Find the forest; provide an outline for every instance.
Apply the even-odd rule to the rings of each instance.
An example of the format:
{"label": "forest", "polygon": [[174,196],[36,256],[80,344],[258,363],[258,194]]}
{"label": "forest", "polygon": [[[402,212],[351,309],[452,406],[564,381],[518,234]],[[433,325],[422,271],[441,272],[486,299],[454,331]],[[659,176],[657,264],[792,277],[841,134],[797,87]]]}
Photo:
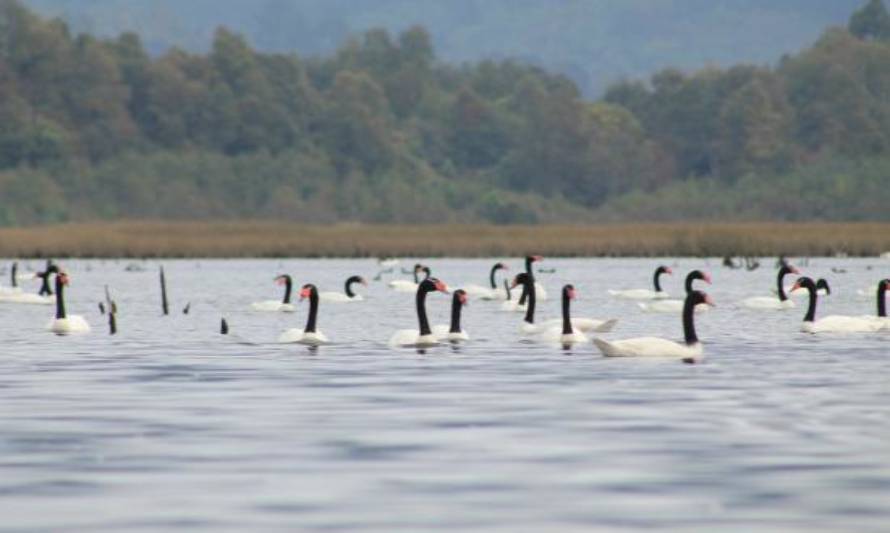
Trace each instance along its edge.
{"label": "forest", "polygon": [[514,60],[453,64],[437,59],[428,31],[416,26],[395,34],[379,28],[350,39],[331,54],[315,56],[256,51],[241,34],[219,27],[207,53],[173,49],[154,57],[134,32],[107,39],[72,32],[64,21],[38,16],[17,0],[0,0],[0,225],[127,219],[202,220],[263,219],[318,223],[340,222],[399,223],[463,222],[514,223],[707,220],[886,221],[890,197],[890,17],[882,0],[871,0],[851,15],[848,27],[829,27],[813,46],[770,66],[742,65],[693,71],[665,69],[647,79],[611,85],[600,100],[592,101],[568,77]]}

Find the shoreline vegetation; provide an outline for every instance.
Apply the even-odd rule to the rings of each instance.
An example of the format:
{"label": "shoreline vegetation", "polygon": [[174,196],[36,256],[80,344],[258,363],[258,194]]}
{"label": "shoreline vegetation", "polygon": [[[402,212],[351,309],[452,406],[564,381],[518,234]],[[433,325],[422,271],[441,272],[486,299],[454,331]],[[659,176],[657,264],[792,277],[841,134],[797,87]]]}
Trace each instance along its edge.
{"label": "shoreline vegetation", "polygon": [[311,225],[261,221],[253,222],[187,222],[128,221],[108,223],[83,223],[7,228],[0,228],[0,258],[154,258],[339,257],[501,257],[538,253],[549,256],[609,256],[613,257],[654,256],[718,257],[731,256],[877,256],[890,250],[890,223],[699,223],[506,226],[488,225],[371,225],[357,224]]}

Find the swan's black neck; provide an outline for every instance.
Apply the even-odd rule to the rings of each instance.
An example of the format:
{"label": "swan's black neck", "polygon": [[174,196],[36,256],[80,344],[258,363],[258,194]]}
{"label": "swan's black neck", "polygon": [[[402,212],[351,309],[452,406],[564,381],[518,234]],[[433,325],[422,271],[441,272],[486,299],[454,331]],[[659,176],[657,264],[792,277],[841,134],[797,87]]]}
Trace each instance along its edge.
{"label": "swan's black neck", "polygon": [[[526,257],[525,263],[526,269],[526,274],[527,274],[532,286],[534,286],[534,282],[535,280],[533,272],[533,263],[534,261],[532,257]],[[529,297],[528,285],[523,288],[519,301],[519,305],[524,305]]]}
{"label": "swan's black neck", "polygon": [[63,292],[64,286],[61,277],[57,274],[55,279],[56,299],[56,319],[66,319],[66,311]]}
{"label": "swan's black neck", "polygon": [[509,283],[507,279],[504,279],[504,285],[506,293],[506,300],[509,301],[512,299],[511,290]]}
{"label": "swan's black neck", "polygon": [[416,307],[419,325],[420,336],[431,335],[431,330],[428,319],[425,306],[425,302],[428,291],[421,287],[419,287],[416,296]]}
{"label": "swan's black neck", "polygon": [[572,334],[573,330],[571,322],[570,311],[570,303],[569,292],[567,289],[563,289],[562,298],[562,311],[563,327],[562,334]]}
{"label": "swan's black neck", "polygon": [[497,287],[496,283],[495,276],[496,273],[499,268],[499,264],[495,264],[492,268],[490,272],[490,285],[492,289],[496,289]]}
{"label": "swan's black neck", "polygon": [[692,345],[698,343],[699,340],[696,333],[694,321],[695,301],[695,293],[689,293],[685,300],[682,317],[684,333],[684,340],[687,345]]}
{"label": "swan's black neck", "polygon": [[462,303],[459,294],[454,294],[452,303],[451,318],[450,329],[450,333],[461,333],[461,313]]}
{"label": "swan's black neck", "polygon": [[534,280],[529,276],[526,280],[525,287],[523,292],[527,297],[527,308],[525,318],[525,323],[534,324],[534,317],[536,301],[536,290]]}
{"label": "swan's black neck", "polygon": [[786,301],[788,298],[785,291],[784,286],[784,279],[786,275],[792,272],[790,268],[786,265],[783,265],[779,271],[777,277],[777,293],[780,301]]}
{"label": "swan's black neck", "polygon": [[282,302],[284,304],[290,304],[292,297],[292,280],[289,276],[284,278],[285,286],[285,293]]}
{"label": "swan's black neck", "polygon": [[17,287],[17,277],[18,263],[14,262],[11,269],[11,287],[14,287],[13,288]]}
{"label": "swan's black neck", "polygon": [[655,271],[653,278],[653,283],[655,292],[663,292],[660,284],[660,279],[661,275],[665,273],[664,269],[660,268]]}
{"label": "swan's black neck", "polygon": [[886,300],[885,296],[887,285],[886,283],[880,283],[877,292],[877,313],[879,317],[887,317],[886,306]]}
{"label": "swan's black neck", "polygon": [[807,287],[809,293],[809,300],[807,312],[804,319],[804,322],[811,322],[815,321],[816,308],[817,304],[817,289],[811,285]]}
{"label": "swan's black neck", "polygon": [[356,297],[352,289],[352,285],[361,281],[361,278],[357,276],[353,276],[346,280],[345,285],[345,294],[350,298]]}
{"label": "swan's black neck", "polygon": [[316,288],[312,287],[310,290],[309,300],[310,304],[309,314],[307,320],[306,326],[304,330],[305,333],[316,333],[316,326],[319,300],[319,296]]}
{"label": "swan's black neck", "polygon": [[414,281],[415,284],[419,284],[420,281],[419,276],[419,269],[417,268],[415,268],[413,273]]}

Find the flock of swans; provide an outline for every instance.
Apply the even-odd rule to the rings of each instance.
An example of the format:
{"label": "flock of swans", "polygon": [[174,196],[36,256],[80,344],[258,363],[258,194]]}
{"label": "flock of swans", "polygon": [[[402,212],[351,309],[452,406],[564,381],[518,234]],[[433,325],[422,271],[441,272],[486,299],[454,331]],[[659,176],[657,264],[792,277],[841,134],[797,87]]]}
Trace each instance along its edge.
{"label": "flock of swans", "polygon": [[[571,304],[577,293],[573,284],[566,284],[561,291],[561,318],[536,322],[537,301],[547,299],[547,293],[535,278],[533,265],[543,258],[529,255],[525,260],[525,270],[498,285],[498,272],[509,270],[506,264],[498,262],[490,269],[488,286],[470,285],[450,290],[446,283],[432,276],[430,268],[420,264],[414,265],[413,279],[389,281],[388,286],[394,291],[415,294],[417,328],[397,330],[388,341],[391,346],[424,349],[444,343],[470,342],[470,336],[461,324],[461,311],[470,299],[499,303],[501,310],[524,313],[518,329],[521,336],[528,341],[560,344],[566,346],[592,343],[606,357],[655,357],[680,359],[685,362],[697,362],[703,357],[703,348],[695,330],[695,315],[706,312],[716,304],[708,294],[695,287],[695,283],[712,284],[709,273],[693,269],[685,278],[685,299],[671,299],[661,285],[661,276],[674,274],[670,267],[660,266],[653,272],[652,287],[609,291],[610,297],[634,301],[644,313],[675,313],[681,318],[683,336],[680,342],[656,337],[642,337],[619,340],[606,340],[600,336],[590,339],[587,334],[609,334],[619,322],[616,318],[572,317]],[[797,308],[792,296],[808,294],[808,302],[800,331],[811,333],[872,333],[890,330],[890,323],[886,311],[886,293],[890,286],[890,279],[879,280],[876,291],[877,311],[875,315],[815,317],[819,295],[830,294],[831,288],[824,279],[814,281],[783,261],[778,270],[774,294],[743,299],[738,305],[749,309],[782,311]],[[64,270],[49,262],[44,270],[29,276],[20,276],[15,263],[11,270],[11,287],[0,287],[0,304],[24,304],[55,305],[55,314],[47,326],[48,331],[58,335],[88,333],[91,327],[83,316],[66,313],[65,290],[71,279]],[[317,346],[331,342],[318,327],[319,302],[344,303],[364,301],[355,286],[368,286],[362,276],[351,276],[345,282],[343,292],[320,292],[314,284],[302,285],[297,295],[301,301],[308,300],[309,306],[305,327],[287,330],[280,335],[279,342]],[[252,303],[250,309],[257,312],[295,312],[292,277],[284,273],[274,279],[284,290],[283,299]],[[427,296],[434,293],[452,293],[450,324],[430,325],[426,309]],[[37,279],[42,284],[37,294],[25,292],[18,285],[22,279]],[[116,305],[106,293],[107,312],[112,334],[116,332],[114,321]],[[166,314],[166,289],[162,270],[162,296]],[[789,275],[799,276],[789,287],[784,284]],[[228,326],[224,318],[220,333],[228,334]],[[99,303],[101,311],[106,314],[106,305]],[[519,296],[514,296],[514,289],[521,289]]]}

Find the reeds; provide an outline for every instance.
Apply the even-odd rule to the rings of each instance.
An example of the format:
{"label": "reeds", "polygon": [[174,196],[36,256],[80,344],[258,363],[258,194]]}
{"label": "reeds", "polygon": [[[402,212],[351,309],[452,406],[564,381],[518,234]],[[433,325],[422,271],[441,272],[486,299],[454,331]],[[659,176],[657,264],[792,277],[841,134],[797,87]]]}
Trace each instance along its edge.
{"label": "reeds", "polygon": [[466,225],[429,225],[411,226],[343,224],[327,226],[264,222],[116,222],[112,223],[89,223],[0,229],[0,256],[36,258],[48,257],[361,257],[402,256],[430,257],[453,256],[461,257],[516,256],[532,252],[553,256],[822,256],[842,253],[854,256],[872,256],[890,250],[890,223],[690,223],[516,226]]}

